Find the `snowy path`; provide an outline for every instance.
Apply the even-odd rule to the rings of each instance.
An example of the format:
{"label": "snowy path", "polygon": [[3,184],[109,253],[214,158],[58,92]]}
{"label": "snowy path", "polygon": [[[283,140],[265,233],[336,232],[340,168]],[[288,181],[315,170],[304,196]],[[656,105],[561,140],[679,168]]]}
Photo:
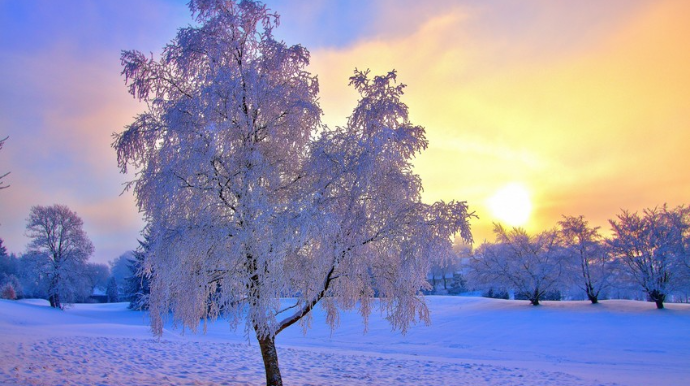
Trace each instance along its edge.
{"label": "snowy path", "polygon": [[[361,323],[355,313],[344,313],[340,328],[332,333],[319,319],[324,315],[316,314],[313,328],[305,337],[299,328],[286,330],[278,339],[280,362],[286,385],[546,385],[578,386],[615,385],[625,386],[684,385],[690,380],[690,305],[672,305],[671,309],[658,312],[650,304],[631,302],[613,302],[594,308],[580,302],[551,303],[537,310],[518,302],[460,298],[429,298],[433,321],[431,326],[416,326],[404,337],[390,329],[378,315],[372,315],[368,333],[363,336]],[[167,332],[161,341],[152,338],[141,313],[127,311],[123,305],[78,305],[64,313],[36,304],[0,301],[0,385],[262,385],[265,377],[257,343],[248,344],[240,332],[230,332],[222,322],[210,325],[206,336]]]}

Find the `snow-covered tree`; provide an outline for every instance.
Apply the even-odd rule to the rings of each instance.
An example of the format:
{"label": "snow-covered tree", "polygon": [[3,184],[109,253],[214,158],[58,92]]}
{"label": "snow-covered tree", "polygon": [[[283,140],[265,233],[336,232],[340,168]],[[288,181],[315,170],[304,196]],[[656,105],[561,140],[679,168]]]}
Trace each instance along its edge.
{"label": "snow-covered tree", "polygon": [[449,294],[456,294],[464,289],[465,282],[462,271],[466,268],[466,264],[473,253],[471,243],[467,243],[460,238],[453,243],[453,252],[449,258],[444,259],[440,259],[433,264],[430,271],[431,281],[432,287],[436,287],[437,280],[441,281],[444,290],[448,291]]}
{"label": "snow-covered tree", "polygon": [[94,289],[98,289],[104,292],[107,288],[107,284],[110,276],[110,270],[108,266],[104,264],[95,263],[86,263],[85,271],[85,275],[87,278],[87,283],[84,284],[88,286],[87,290],[91,296],[93,293]]}
{"label": "snow-covered tree", "polygon": [[110,303],[115,302],[119,302],[119,290],[117,281],[115,277],[111,276],[108,281],[107,284],[106,290],[107,302]]}
{"label": "snow-covered tree", "polygon": [[119,301],[129,300],[129,294],[127,294],[129,285],[129,279],[132,275],[131,266],[135,258],[133,251],[127,251],[108,263],[110,270],[110,275],[114,278],[121,295]]}
{"label": "snow-covered tree", "polygon": [[[6,288],[7,292],[7,298],[15,299],[22,296],[22,288],[18,276],[18,271],[19,263],[17,258],[13,255],[8,255],[6,248],[3,244],[3,241],[0,237],[0,288]],[[10,296],[13,292],[14,296]],[[0,292],[5,292],[4,290]]]}
{"label": "snow-covered tree", "polygon": [[[346,126],[332,129],[321,126],[317,78],[306,71],[310,53],[302,46],[288,46],[272,37],[279,18],[256,1],[192,0],[189,5],[199,25],[183,28],[156,61],[137,51],[123,51],[122,62],[130,93],[148,104],[148,109],[114,139],[120,167],[125,173],[130,165],[137,169],[137,179],[130,184],[149,225],[145,269],[151,277],[150,311],[154,331],[160,334],[170,310],[174,320],[196,331],[200,319],[224,316],[236,327],[243,321],[247,332],[254,332],[262,352],[268,385],[282,385],[274,339],[278,333],[299,321],[307,329],[312,308],[321,303],[333,328],[338,324],[338,309],[358,307],[365,318],[371,310],[375,292],[392,325],[404,331],[417,319],[428,321],[428,311],[418,291],[425,286],[431,258],[450,253],[450,239],[457,231],[470,240],[467,205],[463,202],[425,204],[420,201],[421,181],[412,171],[411,159],[427,146],[423,128],[409,123],[406,105],[400,101],[404,86],[396,83],[396,73],[370,78],[367,72],[356,71],[350,82],[362,96]],[[289,296],[297,300],[287,307],[280,299]]]}
{"label": "snow-covered tree", "polygon": [[2,238],[0,238],[0,279],[5,276],[17,276],[18,272],[18,258],[12,254],[8,254]]}
{"label": "snow-covered tree", "polygon": [[27,252],[18,259],[18,264],[17,277],[21,283],[22,295],[29,298],[48,298],[48,285],[46,277],[38,268],[48,264],[48,257],[44,254],[32,252]]}
{"label": "snow-covered tree", "polygon": [[133,251],[128,251],[123,253],[115,259],[108,262],[108,266],[110,267],[110,273],[116,280],[119,286],[124,282],[131,274],[129,267],[131,265],[131,261],[134,260],[134,255]]}
{"label": "snow-covered tree", "polygon": [[478,248],[471,262],[472,269],[471,274],[474,284],[491,288],[500,288],[513,289],[517,295],[527,298],[532,305],[539,305],[539,301],[548,293],[557,289],[561,283],[564,267],[564,254],[559,244],[556,231],[547,231],[531,236],[522,228],[514,228],[507,230],[499,224],[495,224],[496,243],[485,243]]}
{"label": "snow-covered tree", "polygon": [[0,238],[0,269],[4,268],[3,267],[4,259],[8,257],[7,250],[5,246],[4,247],[4,242],[2,238]]}
{"label": "snow-covered tree", "polygon": [[614,263],[611,258],[604,241],[600,234],[598,227],[590,227],[584,217],[565,216],[559,223],[561,240],[575,284],[585,292],[589,300],[594,304],[598,303],[601,292],[612,284],[613,267]]}
{"label": "snow-covered tree", "polygon": [[618,215],[616,220],[610,220],[613,236],[609,243],[615,255],[624,261],[630,278],[641,288],[646,292],[650,300],[656,303],[657,308],[662,309],[667,296],[679,283],[679,279],[683,277],[684,261],[687,257],[687,235],[690,228],[690,208],[682,206],[671,209],[665,206],[644,210],[642,215],[625,211]]}
{"label": "snow-covered tree", "polygon": [[83,221],[77,214],[64,205],[55,205],[51,206],[33,206],[27,219],[26,234],[31,240],[28,246],[28,251],[41,259],[36,259],[35,274],[44,278],[48,283],[48,299],[52,307],[63,308],[63,302],[73,300],[80,295],[77,290],[83,287],[85,279],[85,272],[86,261],[93,252],[94,247],[83,229]]}

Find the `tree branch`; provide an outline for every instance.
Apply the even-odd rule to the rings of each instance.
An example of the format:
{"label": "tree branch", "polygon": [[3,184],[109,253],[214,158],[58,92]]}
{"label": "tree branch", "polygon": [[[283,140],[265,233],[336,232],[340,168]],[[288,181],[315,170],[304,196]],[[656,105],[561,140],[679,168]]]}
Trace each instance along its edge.
{"label": "tree branch", "polygon": [[320,300],[324,297],[328,290],[333,280],[337,278],[334,274],[336,266],[335,263],[331,268],[326,276],[322,290],[310,301],[306,304],[300,309],[291,316],[286,318],[280,322],[279,327],[275,332],[275,336],[276,335],[288,327],[294,324],[298,321],[304,316],[308,314]]}

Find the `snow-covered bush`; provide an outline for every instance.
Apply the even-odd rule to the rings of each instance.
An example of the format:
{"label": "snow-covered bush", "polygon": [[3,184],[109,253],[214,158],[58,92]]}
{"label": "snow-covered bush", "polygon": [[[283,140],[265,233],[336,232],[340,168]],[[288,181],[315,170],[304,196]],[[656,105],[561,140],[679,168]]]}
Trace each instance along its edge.
{"label": "snow-covered bush", "polygon": [[15,300],[17,299],[17,295],[14,286],[10,283],[5,283],[0,289],[0,298],[5,299],[11,300]]}
{"label": "snow-covered bush", "polygon": [[0,275],[0,288],[6,286],[11,286],[13,289],[15,294],[15,298],[19,298],[23,297],[23,292],[21,283],[18,277],[13,274],[7,275],[5,272]]}

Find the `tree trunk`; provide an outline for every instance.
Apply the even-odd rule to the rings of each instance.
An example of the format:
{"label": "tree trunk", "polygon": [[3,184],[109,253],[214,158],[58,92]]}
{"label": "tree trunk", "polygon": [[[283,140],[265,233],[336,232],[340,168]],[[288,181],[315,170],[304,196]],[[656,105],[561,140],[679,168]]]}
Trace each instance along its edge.
{"label": "tree trunk", "polygon": [[265,368],[266,380],[266,386],[281,386],[283,385],[279,367],[277,351],[275,345],[275,337],[258,337],[260,347]]}
{"label": "tree trunk", "polygon": [[660,291],[656,290],[654,290],[649,293],[650,300],[654,301],[656,305],[657,309],[664,309],[665,294]]}
{"label": "tree trunk", "polygon": [[593,286],[590,282],[587,285],[586,293],[588,297],[592,304],[597,304],[598,302],[598,295],[595,291]]}
{"label": "tree trunk", "polygon": [[597,304],[598,302],[598,297],[595,295],[588,293],[588,298],[591,302],[591,304]]}
{"label": "tree trunk", "polygon": [[58,294],[53,294],[49,296],[49,298],[50,306],[54,308],[62,309]]}
{"label": "tree trunk", "polygon": [[62,309],[62,307],[58,290],[59,279],[59,275],[55,274],[52,278],[48,289],[50,306],[54,308]]}
{"label": "tree trunk", "polygon": [[657,299],[655,302],[656,304],[657,309],[664,309],[664,301],[662,300]]}
{"label": "tree trunk", "polygon": [[539,304],[540,294],[539,288],[535,289],[530,297],[530,301],[531,305],[536,306],[540,305]]}

